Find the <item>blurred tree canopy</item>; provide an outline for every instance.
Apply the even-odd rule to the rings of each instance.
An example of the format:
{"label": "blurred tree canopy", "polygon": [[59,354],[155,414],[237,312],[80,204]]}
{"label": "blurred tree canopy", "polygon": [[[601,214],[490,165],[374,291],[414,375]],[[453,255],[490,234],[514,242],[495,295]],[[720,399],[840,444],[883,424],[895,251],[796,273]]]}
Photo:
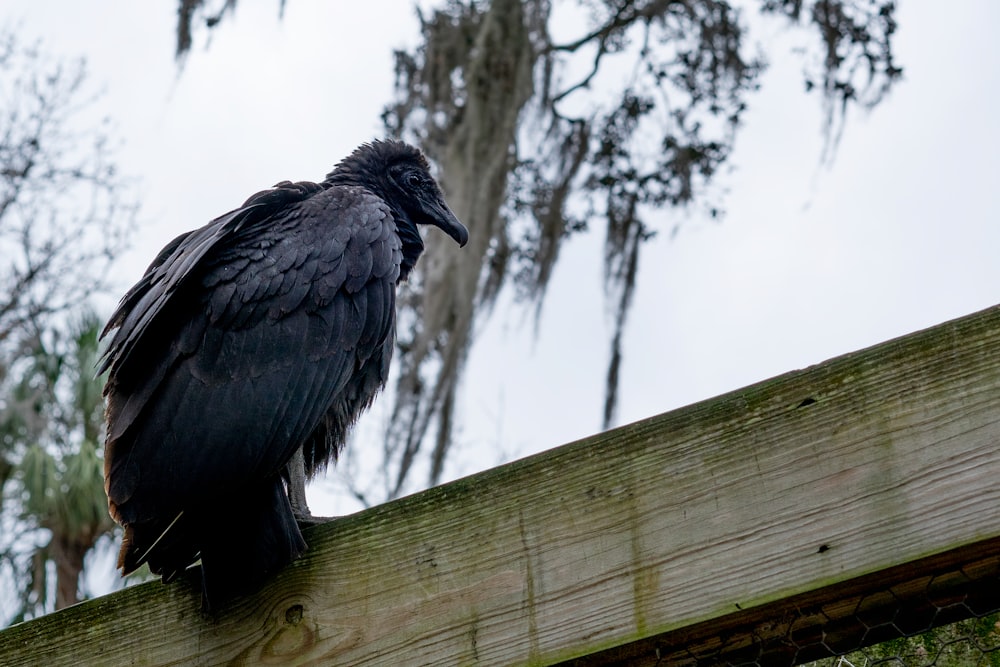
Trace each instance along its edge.
{"label": "blurred tree canopy", "polygon": [[[137,207],[122,196],[126,185],[109,159],[113,147],[110,143],[109,118],[95,116],[95,95],[85,87],[86,71],[85,62],[60,60],[46,54],[38,44],[21,44],[12,32],[0,32],[0,259],[0,379],[11,348],[19,345],[58,315],[79,306],[90,294],[107,288],[106,275],[112,260],[125,247]],[[75,128],[92,117],[90,129],[81,131]]]}
{"label": "blurred tree canopy", "polygon": [[[0,575],[4,584],[15,583],[15,621],[78,601],[84,555],[112,526],[106,507],[100,446],[103,411],[100,380],[94,378],[98,321],[85,306],[90,296],[109,287],[105,278],[112,261],[126,246],[137,208],[127,199],[129,184],[120,177],[109,157],[112,151],[109,121],[95,114],[96,96],[87,88],[85,63],[52,57],[38,43],[24,43],[12,32],[0,32],[0,521],[4,527],[0,545]],[[56,586],[47,585],[49,566],[55,570]]]}
{"label": "blurred tree canopy", "polygon": [[[417,143],[439,167],[448,202],[470,230],[470,244],[460,253],[431,245],[401,299],[395,391],[384,451],[389,498],[408,490],[417,457],[426,455],[429,484],[439,482],[451,442],[456,408],[456,391],[478,321],[487,316],[502,287],[512,285],[523,302],[541,313],[546,289],[566,238],[596,227],[604,231],[604,289],[614,320],[605,384],[604,427],[614,423],[624,333],[644,243],[665,227],[663,209],[700,205],[717,217],[723,204],[708,188],[731,155],[744,112],[766,66],[763,47],[753,45],[753,27],[776,22],[807,34],[811,46],[802,53],[805,92],[818,93],[823,112],[824,160],[830,159],[852,109],[876,107],[903,75],[893,53],[896,5],[889,0],[572,0],[446,0],[430,11],[417,10],[422,38],[416,50],[395,52],[395,95],[382,116],[388,133]],[[236,0],[179,0],[177,55],[181,59],[191,46],[193,29],[214,27],[236,8]]]}
{"label": "blurred tree canopy", "polygon": [[[18,361],[18,380],[11,389],[0,428],[3,437],[16,444],[18,456],[8,491],[13,501],[10,511],[15,515],[17,528],[0,539],[1,556],[16,587],[17,605],[14,622],[74,604],[81,599],[81,581],[85,558],[100,539],[114,530],[104,491],[101,441],[103,430],[103,378],[94,377],[101,320],[90,312],[71,325],[68,332],[52,331],[36,340],[30,356]],[[50,584],[49,563],[55,571],[54,598]]]}

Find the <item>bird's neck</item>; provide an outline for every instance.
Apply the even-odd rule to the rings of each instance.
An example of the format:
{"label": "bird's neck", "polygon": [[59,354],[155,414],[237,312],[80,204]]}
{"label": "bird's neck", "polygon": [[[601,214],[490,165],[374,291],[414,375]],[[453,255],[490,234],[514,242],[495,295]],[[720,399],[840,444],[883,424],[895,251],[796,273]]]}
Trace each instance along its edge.
{"label": "bird's neck", "polygon": [[423,241],[415,225],[395,212],[394,217],[398,234],[402,243],[402,257],[400,265],[400,276],[399,281],[405,281],[414,267],[424,249]]}
{"label": "bird's neck", "polygon": [[336,185],[345,186],[359,186],[371,190],[371,186],[367,179],[360,175],[350,171],[344,170],[345,171],[334,170],[327,175],[322,183],[326,186],[331,186]]}

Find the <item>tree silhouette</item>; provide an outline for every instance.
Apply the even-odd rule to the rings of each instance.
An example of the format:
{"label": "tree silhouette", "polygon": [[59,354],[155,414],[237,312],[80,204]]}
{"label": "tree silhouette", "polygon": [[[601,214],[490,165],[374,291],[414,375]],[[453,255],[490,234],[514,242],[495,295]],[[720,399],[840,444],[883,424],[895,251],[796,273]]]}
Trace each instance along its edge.
{"label": "tree silhouette", "polygon": [[12,349],[40,330],[39,324],[82,303],[87,296],[108,287],[104,278],[113,258],[123,250],[134,219],[136,207],[123,196],[127,186],[111,161],[110,121],[105,117],[87,129],[73,130],[74,120],[90,113],[96,98],[85,86],[87,72],[84,61],[59,60],[48,55],[38,44],[22,45],[12,32],[0,32],[0,258],[0,379]]}
{"label": "tree silhouette", "polygon": [[[903,74],[894,57],[895,3],[889,0],[760,0],[739,5],[729,0],[581,0],[577,3],[554,3],[549,0],[447,0],[429,13],[418,12],[422,37],[416,50],[395,52],[396,95],[382,116],[388,132],[417,143],[440,166],[442,184],[453,210],[470,228],[470,245],[460,254],[429,249],[418,275],[401,299],[398,370],[384,453],[390,498],[406,490],[414,463],[429,444],[429,484],[439,482],[452,439],[456,393],[477,321],[487,316],[501,289],[508,284],[538,314],[563,244],[571,235],[603,227],[605,292],[614,317],[605,387],[604,427],[614,422],[623,338],[644,243],[664,227],[662,210],[699,204],[716,217],[723,205],[708,187],[729,158],[750,96],[757,90],[765,62],[762,53],[749,46],[753,27],[746,10],[759,9],[754,22],[776,21],[812,35],[812,46],[803,53],[806,91],[820,94],[826,143],[820,159],[831,160],[852,108],[875,108]],[[208,10],[203,2],[182,2],[177,54],[184,55],[200,17],[212,28],[237,5],[227,0]],[[564,34],[564,25],[584,25],[574,34]]]}
{"label": "tree silhouette", "polygon": [[[111,526],[104,495],[99,443],[103,407],[99,382],[93,378],[96,318],[84,311],[88,297],[107,288],[105,275],[113,259],[125,248],[137,207],[126,199],[128,187],[111,162],[110,127],[106,119],[89,126],[78,122],[92,111],[96,97],[87,90],[85,63],[50,57],[39,44],[25,44],[12,32],[0,32],[0,517],[5,528],[0,549],[0,575],[19,584],[19,619],[76,601],[84,554]],[[50,599],[46,581],[47,563],[54,564],[56,575],[55,599]]]}
{"label": "tree silhouette", "polygon": [[[539,310],[564,240],[599,223],[604,229],[605,288],[614,316],[603,423],[606,428],[614,421],[624,328],[635,288],[641,248],[663,223],[654,211],[696,203],[730,155],[749,94],[756,90],[764,62],[745,47],[747,29],[738,9],[724,0],[587,2],[591,20],[581,35],[558,39],[552,37],[552,3],[496,0],[490,3],[451,2],[421,20],[423,40],[416,51],[396,53],[396,100],[384,114],[388,130],[416,140],[441,167],[445,188],[457,214],[470,225],[470,246],[464,254],[441,254],[427,264],[417,291],[404,305],[413,312],[411,329],[401,333],[402,365],[387,450],[399,461],[393,493],[400,492],[433,417],[438,419],[429,482],[438,481],[451,438],[455,391],[477,316],[488,311],[501,287],[511,279],[527,302]],[[807,88],[822,91],[828,151],[833,150],[851,105],[875,106],[901,74],[892,57],[893,3],[875,2],[764,2],[761,8],[765,16],[812,27],[818,32],[822,64],[807,72]],[[701,200],[712,215],[719,215],[718,200]],[[478,290],[456,290],[455,286],[478,285]]]}
{"label": "tree silhouette", "polygon": [[[19,380],[9,395],[8,407],[0,424],[0,435],[16,444],[21,453],[13,470],[12,483],[20,528],[4,543],[4,555],[19,586],[20,607],[15,621],[80,601],[80,582],[85,557],[101,537],[111,533],[115,525],[109,516],[103,485],[103,462],[99,443],[103,432],[103,378],[94,378],[101,321],[96,315],[86,314],[65,336],[53,331],[36,340],[30,357],[19,361]],[[54,600],[49,598],[48,567],[51,562],[56,575]]]}

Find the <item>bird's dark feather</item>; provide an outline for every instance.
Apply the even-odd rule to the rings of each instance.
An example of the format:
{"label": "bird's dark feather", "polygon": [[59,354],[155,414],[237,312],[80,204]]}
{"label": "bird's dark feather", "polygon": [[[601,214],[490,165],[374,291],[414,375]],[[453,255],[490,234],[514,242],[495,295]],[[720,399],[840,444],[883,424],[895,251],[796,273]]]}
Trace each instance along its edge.
{"label": "bird's dark feather", "polygon": [[[365,370],[372,355],[392,353],[386,343],[394,309],[394,277],[390,267],[379,267],[389,279],[356,285],[327,274],[320,277],[328,298],[313,294],[315,283],[295,280],[296,271],[289,267],[285,274],[294,280],[273,279],[267,271],[277,262],[308,247],[322,256],[325,248],[312,237],[320,231],[304,217],[305,229],[286,233],[267,253],[234,272],[207,256],[202,271],[214,288],[203,297],[203,310],[178,326],[164,321],[158,330],[162,339],[175,341],[159,366],[162,372],[134,380],[130,401],[143,396],[144,419],[123,439],[128,423],[108,440],[113,483],[108,492],[124,516],[139,481],[138,466],[168,472],[188,443],[199,443],[202,449],[185,453],[191,467],[177,475],[158,474],[155,480],[144,480],[143,492],[159,510],[172,496],[186,498],[222,480],[277,474],[293,451],[318,424],[320,408],[290,418],[286,411],[302,405],[328,406],[358,370]],[[346,250],[345,260],[370,266],[373,256],[369,245],[354,242]],[[384,209],[380,217],[370,218],[372,225],[391,227],[391,215]],[[238,458],[216,443],[237,442],[244,450]],[[260,272],[261,282],[240,284],[240,273]],[[385,206],[362,195],[356,206],[381,209]],[[369,308],[373,310],[373,330],[365,332]],[[342,216],[339,224],[358,224],[362,221]],[[128,456],[118,456],[117,447],[129,448]],[[164,385],[162,375],[169,369],[171,380]],[[234,274],[220,281],[218,273]],[[228,393],[219,400],[219,387]],[[348,259],[355,255],[368,256],[364,259]],[[247,421],[247,412],[258,417]],[[273,226],[268,233],[281,233]]]}
{"label": "bird's dark feather", "polygon": [[393,170],[426,170],[427,164],[417,150],[398,142],[373,142],[343,161],[321,184],[283,182],[248,199],[243,206],[173,240],[158,255],[139,282],[122,299],[102,335],[113,334],[98,368],[108,372],[105,474],[111,514],[126,528],[118,564],[127,574],[145,562],[167,581],[201,558],[206,605],[253,589],[267,576],[297,557],[305,547],[283,481],[290,458],[301,447],[308,475],[335,459],[350,426],[386,382],[395,333],[395,288],[423,248],[412,217],[422,215],[464,244],[468,234],[449,210],[429,175],[421,192],[407,192],[392,181]]}

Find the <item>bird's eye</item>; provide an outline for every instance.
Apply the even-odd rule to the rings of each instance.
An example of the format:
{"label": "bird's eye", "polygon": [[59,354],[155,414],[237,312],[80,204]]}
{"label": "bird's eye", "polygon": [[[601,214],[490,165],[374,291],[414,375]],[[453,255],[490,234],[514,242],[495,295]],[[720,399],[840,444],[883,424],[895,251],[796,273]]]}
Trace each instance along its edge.
{"label": "bird's eye", "polygon": [[414,172],[410,172],[410,173],[406,175],[405,180],[407,186],[413,188],[417,188],[421,187],[424,183],[424,179],[418,174]]}

